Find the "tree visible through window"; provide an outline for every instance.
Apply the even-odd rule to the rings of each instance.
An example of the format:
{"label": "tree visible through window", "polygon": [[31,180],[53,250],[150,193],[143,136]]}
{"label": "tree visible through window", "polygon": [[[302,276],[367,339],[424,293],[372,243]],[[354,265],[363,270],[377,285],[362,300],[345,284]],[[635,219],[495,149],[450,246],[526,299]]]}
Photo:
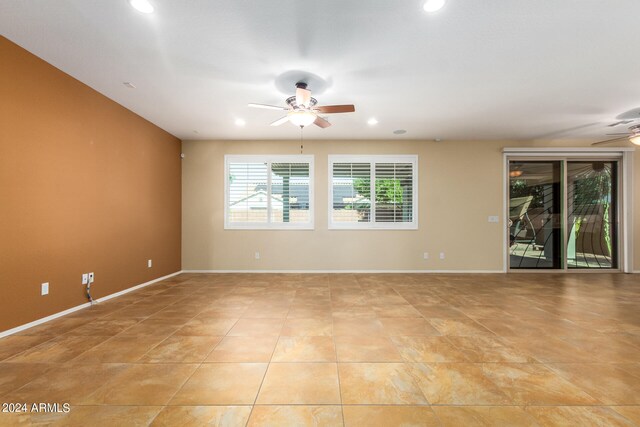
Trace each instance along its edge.
{"label": "tree visible through window", "polygon": [[331,156],[330,164],[331,180],[331,204],[330,225],[334,228],[416,228],[415,211],[415,183],[417,172],[417,156]]}

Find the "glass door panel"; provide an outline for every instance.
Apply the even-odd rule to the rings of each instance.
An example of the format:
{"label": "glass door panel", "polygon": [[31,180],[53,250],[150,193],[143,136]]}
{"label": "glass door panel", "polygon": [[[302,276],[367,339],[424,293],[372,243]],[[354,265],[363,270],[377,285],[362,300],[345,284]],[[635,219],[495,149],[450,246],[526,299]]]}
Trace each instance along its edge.
{"label": "glass door panel", "polygon": [[559,160],[547,161],[509,161],[509,237],[510,269],[563,269],[563,256],[562,219],[561,215],[562,207],[562,198],[561,187],[563,162]]}
{"label": "glass door panel", "polygon": [[618,267],[617,252],[616,212],[617,200],[617,161],[567,161],[567,227],[568,231],[567,242],[567,267],[571,269],[575,268],[586,269],[609,269]]}

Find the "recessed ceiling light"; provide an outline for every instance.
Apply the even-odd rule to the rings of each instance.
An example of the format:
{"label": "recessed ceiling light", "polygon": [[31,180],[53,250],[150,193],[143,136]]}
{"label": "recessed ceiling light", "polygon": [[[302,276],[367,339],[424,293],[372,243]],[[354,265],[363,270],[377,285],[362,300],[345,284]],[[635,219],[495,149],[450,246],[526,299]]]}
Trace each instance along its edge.
{"label": "recessed ceiling light", "polygon": [[407,133],[407,131],[403,129],[399,129],[392,132],[397,135],[402,135]]}
{"label": "recessed ceiling light", "polygon": [[140,12],[147,14],[153,13],[154,9],[154,8],[148,0],[129,0],[129,4],[134,8]]}
{"label": "recessed ceiling light", "polygon": [[241,127],[246,125],[246,121],[242,119],[239,118],[235,120],[235,125]]}
{"label": "recessed ceiling light", "polygon": [[424,11],[428,13],[432,13],[437,11],[441,9],[444,5],[445,4],[445,0],[426,0],[423,7]]}
{"label": "recessed ceiling light", "polygon": [[372,126],[378,124],[378,120],[377,119],[372,117],[373,118],[370,118],[367,122],[368,124]]}

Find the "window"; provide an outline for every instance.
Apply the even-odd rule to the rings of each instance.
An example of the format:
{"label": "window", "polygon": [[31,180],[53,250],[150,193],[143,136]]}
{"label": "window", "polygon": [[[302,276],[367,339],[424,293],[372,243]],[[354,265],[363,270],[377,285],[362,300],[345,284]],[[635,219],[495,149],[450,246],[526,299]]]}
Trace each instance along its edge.
{"label": "window", "polygon": [[342,229],[378,228],[383,229],[417,229],[417,155],[381,156],[329,156],[329,228]]}
{"label": "window", "polygon": [[247,229],[313,229],[313,156],[239,156],[225,156],[225,228],[230,229],[240,228]]}

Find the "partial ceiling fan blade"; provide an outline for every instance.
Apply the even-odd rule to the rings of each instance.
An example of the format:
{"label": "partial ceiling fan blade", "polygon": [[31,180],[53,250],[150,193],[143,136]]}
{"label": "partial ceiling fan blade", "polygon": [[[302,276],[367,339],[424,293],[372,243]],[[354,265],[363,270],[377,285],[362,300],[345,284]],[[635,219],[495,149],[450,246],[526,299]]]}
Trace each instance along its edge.
{"label": "partial ceiling fan blade", "polygon": [[249,107],[266,109],[283,110],[287,110],[287,108],[282,107],[278,106],[263,104],[249,103],[248,105]]}
{"label": "partial ceiling fan blade", "polygon": [[288,121],[289,119],[288,115],[283,117],[271,123],[270,126],[278,126]]}
{"label": "partial ceiling fan blade", "polygon": [[626,133],[616,133],[606,134],[607,136],[611,136],[626,135],[630,135],[629,132],[624,132]]}
{"label": "partial ceiling fan blade", "polygon": [[325,119],[319,116],[317,116],[315,122],[314,120],[314,124],[322,128],[326,128],[330,126],[332,124]]}
{"label": "partial ceiling fan blade", "polygon": [[355,112],[355,105],[330,105],[328,106],[323,106],[315,107],[314,110],[320,113],[326,114],[339,113],[344,113]]}
{"label": "partial ceiling fan blade", "polygon": [[297,88],[296,91],[296,103],[298,107],[302,106],[303,105],[307,107],[309,106],[309,103],[311,99],[311,93],[309,90],[301,88]]}
{"label": "partial ceiling fan blade", "polygon": [[625,137],[621,137],[608,140],[601,141],[590,144],[593,146],[604,144],[616,141],[627,139],[626,135]]}

